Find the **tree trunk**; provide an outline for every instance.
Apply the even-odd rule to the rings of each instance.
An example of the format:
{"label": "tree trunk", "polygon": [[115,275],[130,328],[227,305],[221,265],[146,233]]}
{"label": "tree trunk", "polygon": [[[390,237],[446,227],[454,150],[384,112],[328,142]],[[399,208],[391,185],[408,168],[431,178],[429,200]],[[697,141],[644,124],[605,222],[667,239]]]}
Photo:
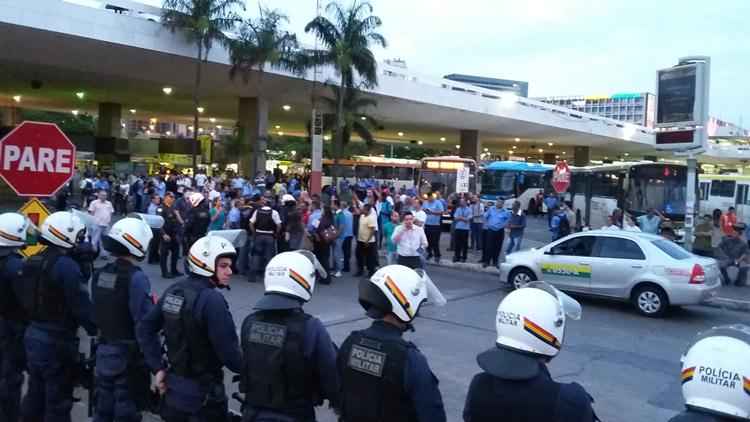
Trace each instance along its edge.
{"label": "tree trunk", "polygon": [[337,125],[333,151],[334,155],[333,172],[333,182],[332,180],[333,187],[338,188],[338,178],[340,173],[339,164],[343,148],[343,139],[345,122],[344,113],[344,100],[346,93],[346,85],[344,72],[342,72],[341,79],[337,109]]}
{"label": "tree trunk", "polygon": [[199,128],[199,115],[198,108],[200,105],[200,97],[199,93],[201,82],[201,74],[203,55],[203,47],[202,40],[199,40],[198,49],[198,56],[196,72],[196,76],[193,94],[194,118],[192,152],[192,163],[193,175],[194,177],[197,173],[198,136]]}

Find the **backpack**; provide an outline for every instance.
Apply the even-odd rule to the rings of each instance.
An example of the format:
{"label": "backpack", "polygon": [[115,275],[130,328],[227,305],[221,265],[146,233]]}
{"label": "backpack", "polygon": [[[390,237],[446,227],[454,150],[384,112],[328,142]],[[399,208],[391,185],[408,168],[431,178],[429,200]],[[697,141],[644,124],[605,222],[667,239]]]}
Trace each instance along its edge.
{"label": "backpack", "polygon": [[333,226],[331,226],[321,231],[320,236],[321,240],[324,242],[329,244],[333,242],[337,239],[339,235],[339,231]]}
{"label": "backpack", "polygon": [[567,215],[563,214],[559,216],[560,221],[558,226],[559,236],[559,237],[563,237],[566,236],[571,233],[571,230],[569,221],[567,217]]}

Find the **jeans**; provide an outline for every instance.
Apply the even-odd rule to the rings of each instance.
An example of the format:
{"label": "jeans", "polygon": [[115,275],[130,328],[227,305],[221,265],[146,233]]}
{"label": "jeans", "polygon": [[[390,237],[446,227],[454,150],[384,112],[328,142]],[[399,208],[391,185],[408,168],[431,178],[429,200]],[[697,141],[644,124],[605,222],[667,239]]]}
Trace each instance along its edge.
{"label": "jeans", "polygon": [[506,255],[511,253],[515,251],[519,251],[521,246],[522,236],[524,235],[520,234],[515,236],[511,235],[510,234],[509,239],[508,246],[506,251]]}
{"label": "jeans", "polygon": [[253,248],[253,235],[249,233],[245,244],[240,248],[238,252],[237,263],[237,267],[240,274],[247,274],[248,270],[250,266],[250,256],[252,252]]}
{"label": "jeans", "polygon": [[327,276],[319,281],[322,284],[329,284],[331,279],[330,260],[331,245],[323,241],[313,240],[313,252],[315,256],[318,260],[327,274]]}
{"label": "jeans", "polygon": [[343,245],[344,243],[344,238],[338,237],[333,244],[333,268],[335,272],[339,272],[343,271],[344,257]]}
{"label": "jeans", "polygon": [[158,229],[151,229],[153,237],[149,244],[148,257],[148,264],[155,264],[159,262],[159,252],[161,239],[160,230]]}
{"label": "jeans", "polygon": [[404,256],[398,255],[397,260],[397,265],[402,265],[408,267],[412,269],[417,269],[424,268],[422,261],[421,256]]}
{"label": "jeans", "polygon": [[342,272],[350,272],[350,266],[352,247],[352,242],[353,236],[349,236],[344,238],[342,246],[343,256],[343,265]]}
{"label": "jeans", "polygon": [[250,268],[248,272],[248,281],[253,282],[258,274],[263,274],[267,264],[275,254],[275,247],[276,243],[274,237],[270,235],[256,235],[254,239]]}
{"label": "jeans", "polygon": [[396,251],[386,251],[386,264],[388,265],[392,265],[397,264],[398,255]]}
{"label": "jeans", "polygon": [[[730,285],[734,284],[737,286],[743,286],[747,284],[747,276],[749,267],[745,265],[737,265],[733,263],[726,263],[722,262],[720,265],[720,269],[722,276],[722,284],[726,285]],[[738,273],[736,281],[732,283],[727,272],[727,269],[732,266],[736,266],[738,269]]]}
{"label": "jeans", "polygon": [[428,254],[428,258],[433,257],[433,256],[439,259],[441,257],[440,246],[440,238],[442,229],[440,225],[425,225],[424,227],[426,236],[428,241],[428,245],[427,250]]}
{"label": "jeans", "polygon": [[91,243],[101,255],[105,254],[102,248],[101,240],[102,236],[106,230],[108,226],[94,225],[91,230],[91,234],[90,237]]}
{"label": "jeans", "polygon": [[482,250],[483,227],[483,223],[472,222],[470,226],[471,233],[470,236],[470,248],[476,250]]}

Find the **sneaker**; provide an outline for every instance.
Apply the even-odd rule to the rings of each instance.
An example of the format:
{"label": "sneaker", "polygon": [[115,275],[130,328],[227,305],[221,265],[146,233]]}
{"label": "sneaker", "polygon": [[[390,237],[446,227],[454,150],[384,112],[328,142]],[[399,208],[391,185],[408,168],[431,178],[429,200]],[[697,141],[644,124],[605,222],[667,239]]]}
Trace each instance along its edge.
{"label": "sneaker", "polygon": [[341,271],[337,271],[334,275],[333,273],[333,277],[338,278],[342,277],[342,273]]}

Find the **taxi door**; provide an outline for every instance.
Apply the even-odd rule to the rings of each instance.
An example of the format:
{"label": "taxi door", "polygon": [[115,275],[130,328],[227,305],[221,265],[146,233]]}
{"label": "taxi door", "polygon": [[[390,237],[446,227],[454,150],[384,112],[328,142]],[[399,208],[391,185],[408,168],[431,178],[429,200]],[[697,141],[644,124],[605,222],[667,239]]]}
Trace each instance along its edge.
{"label": "taxi door", "polygon": [[563,290],[585,292],[590,288],[592,273],[590,258],[596,238],[590,235],[577,235],[553,246],[545,250],[540,261],[540,270],[543,280]]}

